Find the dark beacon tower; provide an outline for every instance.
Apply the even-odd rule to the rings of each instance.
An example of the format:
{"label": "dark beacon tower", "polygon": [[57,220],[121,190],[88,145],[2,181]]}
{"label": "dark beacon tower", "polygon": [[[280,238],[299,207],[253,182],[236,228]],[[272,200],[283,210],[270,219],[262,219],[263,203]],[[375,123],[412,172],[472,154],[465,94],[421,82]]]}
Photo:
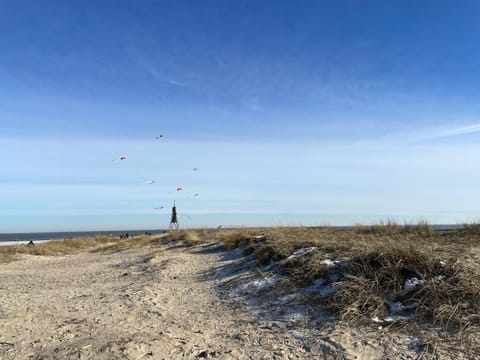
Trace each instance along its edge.
{"label": "dark beacon tower", "polygon": [[174,204],[172,208],[171,220],[169,225],[169,229],[173,229],[171,228],[178,229],[179,227],[179,226],[177,218],[177,214],[176,209],[175,202],[174,200]]}

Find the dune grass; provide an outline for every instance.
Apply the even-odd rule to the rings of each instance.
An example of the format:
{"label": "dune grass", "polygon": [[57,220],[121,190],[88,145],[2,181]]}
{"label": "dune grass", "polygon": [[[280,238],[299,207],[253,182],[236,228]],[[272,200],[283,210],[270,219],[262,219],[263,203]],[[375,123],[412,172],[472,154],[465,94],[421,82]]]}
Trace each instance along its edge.
{"label": "dune grass", "polygon": [[[122,239],[103,236],[49,242],[32,246],[20,245],[0,248],[0,262],[10,261],[22,254],[55,256],[76,253],[82,251],[119,251],[140,247],[179,242],[187,246],[213,242],[221,243],[227,249],[242,248],[245,254],[253,256],[259,269],[269,264],[269,271],[275,271],[287,277],[293,290],[311,285],[315,280],[326,279],[327,285],[335,289],[327,295],[312,295],[309,301],[315,306],[330,310],[339,320],[354,324],[374,324],[371,320],[379,319],[383,326],[415,333],[425,348],[433,349],[442,341],[453,346],[460,346],[468,353],[480,355],[480,228],[480,224],[467,224],[457,229],[445,231],[435,231],[426,222],[399,225],[390,219],[372,226],[357,225],[347,229],[324,227],[288,227],[221,229],[197,229],[173,231],[160,235]],[[392,304],[400,304],[408,309],[409,317],[399,317],[389,322],[382,321],[392,314]]]}
{"label": "dune grass", "polygon": [[132,248],[142,247],[155,242],[164,237],[164,233],[159,235],[142,235],[131,237],[127,239],[118,237],[102,236],[71,238],[73,239],[55,240],[29,245],[16,245],[0,247],[0,263],[5,263],[17,259],[22,255],[55,256],[73,254],[83,251],[93,251],[95,252],[117,250],[124,250]]}
{"label": "dune grass", "polygon": [[[336,315],[337,319],[355,324],[372,324],[374,319],[389,327],[407,329],[418,336],[426,349],[441,341],[462,346],[463,351],[472,351],[476,356],[480,354],[480,248],[480,226],[476,224],[467,225],[458,229],[446,231],[434,231],[426,222],[400,225],[390,220],[371,226],[356,226],[347,230],[327,227],[310,228],[298,227],[223,230],[211,236],[230,249],[242,247],[246,255],[253,255],[259,267],[269,265],[269,271],[274,270],[290,278],[294,287],[304,287],[321,278],[328,280],[333,274],[337,278],[328,285],[337,289],[327,296],[313,296],[311,300],[323,308],[329,309]],[[408,317],[401,315],[384,322],[392,313],[392,306],[403,306]]]}

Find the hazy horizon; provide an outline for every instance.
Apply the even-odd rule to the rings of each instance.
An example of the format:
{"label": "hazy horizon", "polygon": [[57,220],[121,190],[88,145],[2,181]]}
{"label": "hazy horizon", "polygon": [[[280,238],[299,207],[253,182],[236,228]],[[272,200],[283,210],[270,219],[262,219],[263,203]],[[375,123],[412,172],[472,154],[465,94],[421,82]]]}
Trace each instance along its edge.
{"label": "hazy horizon", "polygon": [[479,60],[480,3],[473,1],[382,2],[322,1],[203,1],[87,1],[78,2],[5,0],[0,6],[0,111],[0,232],[54,231],[168,226],[172,201],[177,200],[181,225],[215,227],[219,225],[351,225],[355,222],[373,223],[390,218],[411,222],[419,220],[451,224],[474,221],[480,213],[480,145]]}

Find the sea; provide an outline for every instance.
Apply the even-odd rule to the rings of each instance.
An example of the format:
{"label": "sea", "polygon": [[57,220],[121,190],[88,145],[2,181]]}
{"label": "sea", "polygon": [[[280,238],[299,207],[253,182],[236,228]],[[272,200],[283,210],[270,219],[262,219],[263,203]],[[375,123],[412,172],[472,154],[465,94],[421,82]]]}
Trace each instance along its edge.
{"label": "sea", "polygon": [[121,230],[109,231],[87,231],[65,232],[50,232],[28,233],[0,233],[0,246],[5,246],[21,244],[26,244],[32,241],[35,243],[44,242],[52,240],[62,240],[80,237],[95,236],[112,236],[117,237],[121,235],[130,234],[128,236],[144,234],[144,233],[159,234],[166,232],[163,228],[156,230],[127,230],[119,231]]}

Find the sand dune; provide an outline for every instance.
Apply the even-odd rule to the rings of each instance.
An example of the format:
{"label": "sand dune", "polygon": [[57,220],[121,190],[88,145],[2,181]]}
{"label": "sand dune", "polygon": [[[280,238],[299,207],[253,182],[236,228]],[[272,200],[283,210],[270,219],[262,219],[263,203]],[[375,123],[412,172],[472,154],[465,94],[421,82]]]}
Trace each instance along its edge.
{"label": "sand dune", "polygon": [[254,311],[241,300],[219,295],[219,286],[226,286],[225,279],[218,276],[231,263],[233,267],[238,258],[225,256],[225,252],[216,246],[187,247],[163,245],[163,246],[107,252],[88,252],[72,255],[52,257],[24,255],[21,260],[2,265],[0,271],[0,359],[189,359],[204,358],[227,359],[332,359],[336,358],[381,359],[393,353],[393,358],[413,359],[417,355],[409,348],[408,339],[379,331],[352,329],[333,323],[323,326],[315,326],[300,319],[276,318],[265,316],[269,311],[268,304],[259,302],[262,312]]}

